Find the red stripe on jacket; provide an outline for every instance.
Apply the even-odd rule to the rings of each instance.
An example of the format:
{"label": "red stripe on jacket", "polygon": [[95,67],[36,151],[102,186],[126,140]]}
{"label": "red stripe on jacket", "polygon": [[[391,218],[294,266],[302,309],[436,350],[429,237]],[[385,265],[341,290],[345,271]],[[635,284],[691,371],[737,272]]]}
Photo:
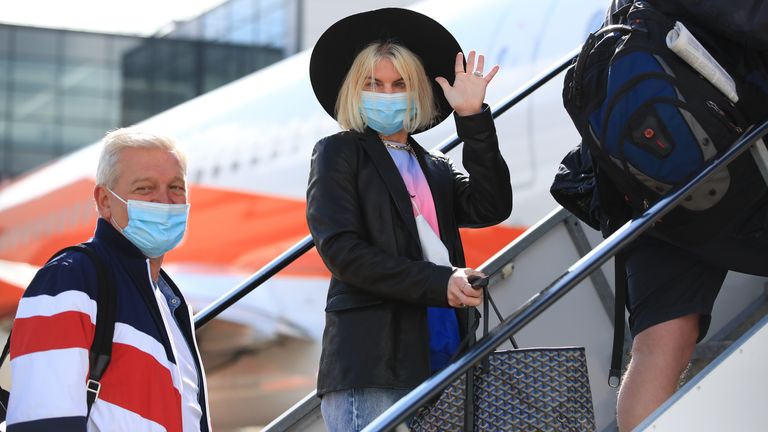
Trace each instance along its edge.
{"label": "red stripe on jacket", "polygon": [[152,356],[132,346],[120,343],[114,343],[111,362],[104,375],[99,397],[106,401],[124,408],[161,425],[169,432],[182,432],[181,398],[180,394],[174,387],[170,371]]}
{"label": "red stripe on jacket", "polygon": [[[133,412],[164,427],[170,432],[182,432],[181,413],[181,398],[173,383],[170,371],[149,354],[132,346],[120,343],[113,343],[112,359],[103,377],[99,398]],[[11,344],[12,359],[28,354],[58,349],[79,348],[89,350],[94,336],[95,327],[88,314],[76,311],[68,311],[49,316],[37,316],[16,319],[14,323]]]}
{"label": "red stripe on jacket", "polygon": [[88,314],[77,311],[68,311],[49,316],[34,316],[26,318],[19,318],[14,321],[11,342],[11,349],[12,359],[27,354],[57,349],[78,348],[89,350],[94,336],[95,327]]}

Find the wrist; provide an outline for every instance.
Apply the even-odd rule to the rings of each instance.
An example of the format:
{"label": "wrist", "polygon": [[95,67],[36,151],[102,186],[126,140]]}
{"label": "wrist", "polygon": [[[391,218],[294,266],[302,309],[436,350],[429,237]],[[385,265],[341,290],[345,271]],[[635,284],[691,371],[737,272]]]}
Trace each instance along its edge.
{"label": "wrist", "polygon": [[458,109],[460,108],[455,109],[456,114],[461,117],[464,117],[474,115],[479,113],[482,112],[482,105],[479,105],[481,106],[465,109]]}

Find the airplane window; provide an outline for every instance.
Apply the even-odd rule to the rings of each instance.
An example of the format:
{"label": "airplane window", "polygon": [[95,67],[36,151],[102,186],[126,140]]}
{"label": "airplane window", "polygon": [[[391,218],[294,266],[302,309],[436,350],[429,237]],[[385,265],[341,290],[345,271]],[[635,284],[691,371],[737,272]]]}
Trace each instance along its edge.
{"label": "airplane window", "polygon": [[231,170],[232,172],[236,172],[238,170],[239,166],[239,162],[236,160],[232,162],[231,166]]}
{"label": "airplane window", "polygon": [[256,165],[258,164],[259,160],[257,156],[253,156],[250,160],[250,164],[252,165]]}
{"label": "airplane window", "polygon": [[203,171],[201,170],[196,170],[193,175],[192,178],[192,182],[195,183],[201,183],[203,178]]}
{"label": "airplane window", "polygon": [[214,165],[212,169],[211,176],[213,178],[217,178],[219,174],[220,168],[218,165]]}

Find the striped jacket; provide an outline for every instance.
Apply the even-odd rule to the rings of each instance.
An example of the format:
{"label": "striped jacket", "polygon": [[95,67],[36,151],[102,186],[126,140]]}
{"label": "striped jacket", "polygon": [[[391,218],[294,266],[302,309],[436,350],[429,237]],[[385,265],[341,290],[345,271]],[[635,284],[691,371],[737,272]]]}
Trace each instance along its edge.
{"label": "striped jacket", "polygon": [[[91,260],[82,253],[68,252],[48,263],[37,273],[20,302],[13,328],[10,351],[12,378],[12,389],[7,418],[8,432],[45,431],[157,431],[182,432],[181,377],[172,346],[151,283],[148,261],[139,250],[105,220],[100,218],[91,245],[102,256],[112,275],[117,293],[117,311],[111,362],[102,378],[99,396],[86,420],[86,384],[89,364],[88,354],[94,335],[97,304],[95,300],[97,290],[95,268]],[[190,311],[183,300],[175,315],[181,330],[190,346],[197,365],[200,391],[198,397],[203,412],[199,431],[210,432],[205,378],[196,344]],[[181,299],[180,291],[162,270],[162,276]]]}

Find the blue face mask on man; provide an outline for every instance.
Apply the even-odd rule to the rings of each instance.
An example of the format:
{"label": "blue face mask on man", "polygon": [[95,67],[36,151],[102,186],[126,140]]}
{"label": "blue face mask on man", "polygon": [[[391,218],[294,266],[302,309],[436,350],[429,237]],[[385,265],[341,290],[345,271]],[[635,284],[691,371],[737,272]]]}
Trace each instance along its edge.
{"label": "blue face mask on man", "polygon": [[[392,93],[383,93],[363,91],[361,101],[361,110],[369,127],[384,135],[391,135],[402,130],[406,112],[408,107],[408,92]],[[411,116],[415,115],[415,106],[411,111]]]}
{"label": "blue face mask on man", "polygon": [[127,205],[128,223],[120,232],[149,258],[155,258],[161,256],[178,245],[185,233],[189,209],[189,204],[166,204],[135,200],[124,200],[109,188],[107,188],[114,196]]}

